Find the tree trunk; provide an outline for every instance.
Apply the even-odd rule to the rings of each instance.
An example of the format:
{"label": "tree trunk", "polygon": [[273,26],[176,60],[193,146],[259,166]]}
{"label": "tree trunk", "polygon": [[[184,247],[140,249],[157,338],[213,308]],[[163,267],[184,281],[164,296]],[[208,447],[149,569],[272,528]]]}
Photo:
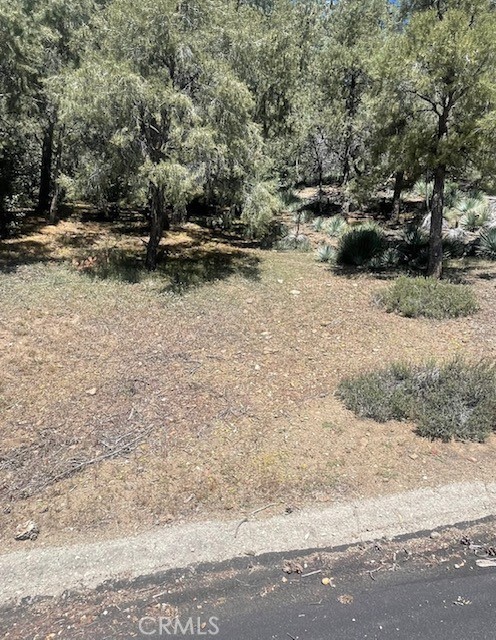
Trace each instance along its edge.
{"label": "tree trunk", "polygon": [[150,206],[150,236],[147,248],[145,263],[146,268],[150,271],[156,270],[157,265],[157,257],[159,245],[163,235],[164,229],[167,225],[166,214],[163,189],[154,185],[151,187]]}
{"label": "tree trunk", "polygon": [[[427,274],[432,277],[439,279],[442,274],[443,250],[442,234],[444,205],[444,196],[446,173],[446,164],[438,162],[434,174],[434,178],[433,193],[431,201],[431,218],[429,248],[429,261]],[[437,141],[437,157],[440,158],[440,147],[442,142],[448,135],[448,120],[453,104],[453,92],[446,97],[443,110],[439,115]]]}
{"label": "tree trunk", "polygon": [[40,180],[37,211],[41,214],[45,214],[48,213],[50,206],[50,199],[52,176],[53,136],[54,138],[54,121],[50,118],[43,140],[40,176]]}
{"label": "tree trunk", "polygon": [[429,256],[428,275],[437,279],[441,278],[443,257],[442,234],[444,203],[444,192],[446,169],[446,165],[440,165],[435,169],[433,193],[431,204],[431,218],[429,248]]}
{"label": "tree trunk", "polygon": [[342,174],[340,182],[341,186],[346,186],[349,180],[351,171],[350,162],[350,145],[348,141],[345,146],[343,166]]}
{"label": "tree trunk", "polygon": [[399,218],[401,206],[401,195],[403,187],[404,177],[404,170],[398,170],[395,175],[395,182],[393,195],[392,208],[392,220],[395,222],[399,222]]}
{"label": "tree trunk", "polygon": [[323,168],[322,161],[319,156],[318,161],[318,188],[319,186],[318,193],[318,209],[320,215],[323,211],[323,198],[324,194],[323,185]]}
{"label": "tree trunk", "polygon": [[346,110],[347,120],[344,155],[343,162],[343,166],[341,182],[341,186],[346,186],[351,176],[352,144],[353,146],[353,126],[356,113],[356,103],[357,99],[356,95],[357,83],[357,76],[355,71],[351,69],[350,86],[349,93],[346,99]]}
{"label": "tree trunk", "polygon": [[53,195],[51,201],[49,215],[49,224],[55,225],[58,220],[58,209],[60,194],[60,187],[56,182]]}
{"label": "tree trunk", "polygon": [[10,219],[9,213],[6,206],[6,198],[8,193],[9,187],[8,181],[7,172],[3,172],[4,166],[0,165],[0,239],[6,238],[8,234],[8,230]]}
{"label": "tree trunk", "polygon": [[6,238],[8,235],[9,215],[4,207],[2,202],[0,202],[0,239]]}
{"label": "tree trunk", "polygon": [[54,177],[54,191],[49,210],[49,224],[56,224],[58,215],[58,207],[60,196],[60,189],[59,180],[61,168],[62,154],[62,146],[63,130],[61,127],[58,133],[55,164]]}

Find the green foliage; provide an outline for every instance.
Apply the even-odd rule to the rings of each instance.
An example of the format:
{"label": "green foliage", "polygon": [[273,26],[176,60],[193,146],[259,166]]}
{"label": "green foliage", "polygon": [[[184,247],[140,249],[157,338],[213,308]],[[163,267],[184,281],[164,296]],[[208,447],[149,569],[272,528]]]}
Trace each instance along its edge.
{"label": "green foliage", "polygon": [[313,222],[312,223],[312,227],[314,231],[319,232],[321,231],[324,225],[324,223],[323,218],[319,216],[320,217],[315,218]]}
{"label": "green foliage", "polygon": [[311,212],[300,207],[299,207],[292,213],[292,220],[296,225],[307,224],[313,221],[313,215]]}
{"label": "green foliage", "polygon": [[386,248],[383,252],[379,254],[370,261],[369,265],[371,270],[379,271],[395,269],[400,266],[402,260],[402,256],[399,250],[395,247],[390,246]]}
{"label": "green foliage", "polygon": [[458,214],[460,226],[464,229],[472,232],[476,231],[485,225],[489,221],[490,217],[489,201],[485,198],[480,198],[470,197],[460,201],[454,208],[454,211]]}
{"label": "green foliage", "polygon": [[25,206],[35,194],[40,149],[37,137],[37,122],[39,114],[39,98],[38,66],[43,54],[43,45],[41,35],[35,26],[33,16],[27,13],[19,0],[0,0],[0,196],[0,237],[7,235],[15,221],[15,213],[11,210],[20,205]]}
{"label": "green foliage", "polygon": [[382,422],[394,419],[416,422],[419,435],[448,442],[453,439],[483,442],[496,427],[496,372],[494,366],[485,362],[473,364],[457,359],[442,365],[430,364],[414,366],[404,364],[394,364],[387,368],[376,372],[371,372],[341,381],[337,392],[346,407],[358,415]]}
{"label": "green foliage", "polygon": [[[466,171],[469,166],[490,174],[496,158],[488,152],[488,143],[495,138],[494,98],[496,87],[494,72],[496,61],[496,14],[492,0],[481,0],[475,3],[465,2],[443,3],[443,11],[438,10],[439,3],[433,3],[425,10],[413,11],[379,51],[373,64],[380,91],[381,134],[390,129],[394,143],[394,157],[400,168],[407,169],[415,175],[433,175],[435,187],[429,202],[435,221],[443,215],[442,206],[446,192],[445,179]],[[442,231],[439,224],[432,225],[432,239],[429,258],[429,271],[438,278],[442,270],[442,255],[439,249]]]}
{"label": "green foliage", "polygon": [[467,253],[468,247],[465,243],[463,237],[463,230],[459,229],[448,229],[445,233],[442,239],[443,256],[443,260],[456,259],[462,258]]}
{"label": "green foliage", "polygon": [[379,228],[363,225],[358,227],[353,228],[342,235],[338,244],[336,259],[337,264],[341,265],[361,267],[370,265],[370,262],[382,255],[388,245],[384,234]]}
{"label": "green foliage", "polygon": [[422,316],[435,319],[453,318],[473,314],[479,309],[478,304],[474,294],[468,286],[451,284],[429,278],[401,276],[385,291],[379,297],[380,302],[388,312],[396,312],[407,317],[417,317]]}
{"label": "green foliage", "polygon": [[331,172],[346,186],[360,175],[362,179],[353,187],[361,192],[365,165],[369,165],[367,142],[374,125],[374,115],[369,106],[373,88],[370,71],[370,61],[391,26],[389,4],[386,0],[342,0],[330,4],[329,18],[325,25],[326,36],[316,66],[317,90],[312,93],[316,104],[316,118],[319,123],[318,135],[314,137],[314,148],[320,139],[327,146]]}
{"label": "green foliage", "polygon": [[479,241],[478,252],[482,257],[487,258],[491,260],[496,260],[496,226],[486,229],[481,232]]}
{"label": "green foliage", "polygon": [[259,240],[261,248],[265,249],[276,248],[279,241],[283,239],[289,235],[290,231],[287,225],[280,220],[281,219],[274,218],[270,224],[264,236]]}
{"label": "green foliage", "polygon": [[336,215],[330,218],[323,226],[324,231],[331,237],[339,237],[348,229],[348,225],[345,219],[342,216]]}
{"label": "green foliage", "polygon": [[246,192],[242,205],[242,211],[241,220],[246,226],[248,235],[253,238],[260,238],[266,235],[270,227],[275,213],[280,210],[281,204],[279,199],[275,193],[275,188],[270,183],[258,183]]}
{"label": "green foliage", "polygon": [[316,254],[316,258],[318,262],[329,263],[333,262],[335,259],[335,255],[336,253],[334,248],[330,244],[324,243],[318,246]]}
{"label": "green foliage", "polygon": [[426,202],[430,202],[431,198],[432,198],[433,188],[432,182],[427,182],[424,178],[420,178],[422,179],[417,180],[412,189],[412,195],[423,198]]}
{"label": "green foliage", "polygon": [[284,251],[294,251],[307,252],[311,250],[311,245],[310,241],[306,235],[299,233],[290,233],[278,241],[275,246],[277,250]]}
{"label": "green foliage", "polygon": [[[324,188],[327,176],[339,182],[347,202],[358,203],[390,182],[391,175],[404,173],[406,180],[435,175],[438,167],[446,167],[445,205],[453,223],[472,230],[485,226],[488,213],[460,204],[459,189],[449,176],[484,186],[494,173],[496,136],[495,13],[491,0],[444,2],[441,14],[429,3],[413,3],[403,16],[388,0],[354,0],[293,2],[289,0],[262,1],[200,0],[179,3],[167,0],[0,0],[0,234],[6,231],[18,207],[33,206],[42,194],[104,205],[109,202],[145,209],[151,226],[149,247],[155,251],[168,224],[184,219],[192,202],[202,201],[212,211],[233,211],[253,239],[269,236],[273,216],[280,208],[276,194],[284,188],[291,194],[286,209],[295,214],[296,238],[302,223],[311,221],[304,202],[293,194],[294,185],[308,180],[319,188],[319,199],[310,203],[322,215],[332,197]],[[327,224],[319,217],[313,227],[338,238],[347,228],[344,219],[335,215]],[[399,255],[392,251],[366,258],[374,269],[396,264]],[[414,188],[432,204],[432,183],[418,182]],[[449,254],[460,252],[453,244]]]}
{"label": "green foliage", "polygon": [[[409,225],[404,230],[397,246],[399,252],[401,256],[401,260],[406,266],[413,267],[417,269],[423,269],[427,266],[429,247],[429,235],[423,226]],[[451,258],[461,258],[466,252],[467,248],[463,241],[463,231],[461,234],[459,229],[447,229],[442,239],[443,249],[443,260],[447,260]]]}
{"label": "green foliage", "polygon": [[285,210],[295,212],[300,210],[304,208],[305,202],[300,196],[291,189],[284,189],[280,191],[280,196],[283,207]]}
{"label": "green foliage", "polygon": [[[484,137],[491,118],[487,101],[494,91],[493,69],[496,56],[496,46],[493,35],[496,24],[496,17],[489,1],[482,1],[474,5],[457,3],[448,7],[440,20],[435,8],[414,13],[398,35],[390,38],[379,56],[382,67],[382,77],[391,88],[390,110],[405,105],[405,94],[411,97],[412,117],[403,133],[410,149],[414,149],[417,159],[426,170],[434,170],[440,161],[450,170],[464,167],[468,158],[478,163],[483,160],[481,152],[487,142]],[[448,133],[438,137],[440,118],[452,117]]]}
{"label": "green foliage", "polygon": [[420,226],[414,225],[409,225],[404,230],[399,245],[399,249],[405,257],[408,263],[418,265],[425,264],[428,254],[428,246],[429,240],[428,236]]}
{"label": "green foliage", "polygon": [[457,207],[459,202],[463,197],[463,195],[459,188],[459,186],[456,182],[452,181],[448,181],[445,183],[444,194],[444,204],[445,208],[449,209]]}
{"label": "green foliage", "polygon": [[[444,204],[447,209],[451,209],[456,207],[462,196],[458,183],[451,181],[447,181],[445,185],[444,196],[445,199]],[[431,201],[433,193],[433,181],[426,182],[425,178],[422,178],[417,180],[412,189],[412,195],[419,197],[421,197],[429,204]]]}

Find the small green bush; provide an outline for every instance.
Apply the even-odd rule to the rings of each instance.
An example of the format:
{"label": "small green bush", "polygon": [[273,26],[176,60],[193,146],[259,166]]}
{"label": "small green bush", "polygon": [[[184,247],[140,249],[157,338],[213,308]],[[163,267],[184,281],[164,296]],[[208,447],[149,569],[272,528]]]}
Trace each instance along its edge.
{"label": "small green bush", "polygon": [[442,240],[443,260],[461,258],[465,255],[469,248],[465,243],[462,229],[449,229],[444,235]]}
{"label": "small green bush", "polygon": [[348,224],[344,218],[338,215],[333,215],[323,226],[323,228],[327,234],[331,237],[338,237],[342,235],[348,228]]}
{"label": "small green bush", "polygon": [[447,181],[445,185],[444,196],[444,201],[445,207],[454,208],[463,197],[463,195],[459,188],[459,185],[455,182]]}
{"label": "small green bush", "polygon": [[417,317],[422,316],[435,319],[451,318],[469,315],[477,311],[479,307],[474,294],[468,286],[442,282],[429,278],[400,276],[391,287],[379,295],[379,301],[388,312],[396,312],[406,317]]}
{"label": "small green bush", "polygon": [[459,219],[460,225],[464,230],[474,232],[484,226],[488,221],[490,217],[489,201],[485,198],[469,197],[462,200],[452,209],[459,214]]}
{"label": "small green bush", "polygon": [[394,247],[388,247],[385,251],[380,254],[372,259],[369,263],[371,270],[375,270],[379,271],[393,269],[397,268],[400,264],[402,259],[402,256],[398,249]]}
{"label": "small green bush", "polygon": [[422,178],[415,183],[412,189],[412,194],[416,196],[424,198],[426,201],[430,201],[433,191],[433,182],[427,182]]}
{"label": "small green bush", "polygon": [[478,250],[478,254],[485,258],[492,260],[496,260],[496,227],[491,227],[487,229],[482,231],[480,235],[479,245]]}
{"label": "small green bush", "polygon": [[[445,201],[445,206],[448,208],[453,208],[462,199],[463,195],[459,189],[459,185],[455,182],[447,181],[445,185],[444,197]],[[412,188],[412,195],[424,198],[427,203],[431,201],[433,194],[433,181],[428,182],[424,179],[419,179]]]}
{"label": "small green bush", "polygon": [[323,229],[324,222],[323,218],[319,216],[320,217],[315,218],[313,222],[312,223],[312,227],[314,231],[319,232]]}
{"label": "small green bush", "polygon": [[291,233],[282,238],[277,242],[275,246],[277,250],[284,251],[297,251],[306,252],[311,250],[311,244],[309,238],[303,234],[299,234]]}
{"label": "small green bush", "polygon": [[374,259],[383,254],[387,247],[387,242],[384,233],[378,227],[367,225],[363,225],[354,228],[343,234],[339,241],[336,258],[337,263],[341,265],[354,266],[367,266]]}
{"label": "small green bush", "polygon": [[324,243],[319,245],[316,252],[316,260],[319,262],[328,263],[333,261],[335,256],[335,249],[329,244]]}
{"label": "small green bush", "polygon": [[292,217],[293,222],[298,225],[305,224],[313,223],[314,218],[312,213],[307,210],[300,208],[293,212]]}
{"label": "small green bush", "polygon": [[395,364],[381,371],[368,373],[344,380],[339,385],[337,394],[347,408],[359,416],[371,418],[379,422],[391,420],[411,420],[417,424],[417,433],[422,436],[447,442],[453,439],[483,442],[496,427],[496,371],[494,365],[486,362],[473,364],[456,359],[442,365],[430,364],[418,366],[408,366],[404,364]]}
{"label": "small green bush", "polygon": [[415,225],[409,225],[403,232],[402,237],[398,245],[398,249],[404,257],[405,262],[411,265],[418,266],[426,264],[428,259],[429,237],[427,233],[419,226]]}

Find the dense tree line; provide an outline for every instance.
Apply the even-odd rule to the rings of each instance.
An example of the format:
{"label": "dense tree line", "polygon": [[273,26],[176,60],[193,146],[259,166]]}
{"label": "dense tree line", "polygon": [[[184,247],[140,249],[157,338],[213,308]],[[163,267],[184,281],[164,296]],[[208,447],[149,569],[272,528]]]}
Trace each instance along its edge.
{"label": "dense tree line", "polygon": [[81,199],[99,205],[111,201],[147,210],[151,227],[145,264],[154,269],[160,238],[171,222],[183,218],[192,202],[232,212],[240,217],[253,236],[264,234],[278,205],[277,191],[307,181],[322,186],[327,179],[338,181],[347,194],[369,193],[394,179],[393,215],[397,214],[403,181],[427,175],[433,180],[429,274],[441,274],[444,187],[447,176],[462,175],[474,181],[492,175],[496,121],[496,20],[493,0],[334,0],[0,0],[0,235],[8,233],[10,214],[18,206],[33,206],[54,223],[61,199]]}

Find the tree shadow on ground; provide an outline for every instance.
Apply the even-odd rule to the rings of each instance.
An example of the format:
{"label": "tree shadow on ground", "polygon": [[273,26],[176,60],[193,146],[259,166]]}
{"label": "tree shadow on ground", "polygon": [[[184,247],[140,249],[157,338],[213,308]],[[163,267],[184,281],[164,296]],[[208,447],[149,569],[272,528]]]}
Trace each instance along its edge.
{"label": "tree shadow on ground", "polygon": [[496,271],[494,272],[485,272],[477,274],[477,276],[479,279],[491,281],[489,280],[496,280]]}
{"label": "tree shadow on ground", "polygon": [[[393,266],[389,268],[377,269],[373,269],[367,266],[350,266],[332,265],[330,269],[334,275],[353,280],[368,276],[377,280],[391,281],[400,276],[419,277],[427,277],[427,265],[410,264],[406,262],[399,266]],[[496,279],[496,262],[494,272],[484,261],[480,261],[475,257],[471,257],[469,261],[462,265],[452,264],[448,261],[444,264],[443,271],[442,280],[456,284],[463,284],[467,285],[474,284],[474,281],[479,280],[491,281]]]}
{"label": "tree shadow on ground", "polygon": [[410,269],[406,267],[402,268],[397,267],[389,269],[378,270],[369,268],[365,266],[361,267],[358,267],[335,265],[330,266],[330,271],[335,275],[350,280],[357,280],[367,276],[377,280],[390,281],[395,279],[401,275],[417,276],[422,275],[422,271]]}
{"label": "tree shadow on ground", "polygon": [[469,262],[462,265],[446,265],[443,271],[443,278],[457,284],[473,284],[477,280],[484,280],[489,281],[496,280],[496,262],[495,265],[495,270],[491,271],[486,262],[482,259],[472,257]]}
{"label": "tree shadow on ground", "polygon": [[[260,260],[256,256],[244,251],[234,249],[206,247],[205,248],[185,247],[179,243],[167,252],[167,247],[163,247],[159,255],[158,267],[154,275],[163,279],[166,284],[161,291],[178,294],[183,294],[192,288],[200,286],[237,275],[249,280],[256,281],[260,280],[259,264]],[[90,257],[79,262],[77,270],[89,277],[102,280],[113,280],[128,283],[137,283],[148,277],[153,277],[143,266],[143,256],[129,250],[115,248],[92,253]]]}
{"label": "tree shadow on ground", "polygon": [[[112,221],[89,207],[82,205],[73,209],[73,215],[67,217],[76,225],[68,226],[63,219],[60,225],[48,225],[45,218],[30,213],[24,216],[18,234],[0,243],[0,272],[15,273],[20,266],[49,263],[68,263],[83,276],[94,279],[136,283],[150,277],[143,264],[146,251],[146,226],[140,213],[132,211],[119,212],[116,220]],[[249,250],[254,243],[243,238],[238,229],[228,231],[201,227],[192,223],[179,226],[175,226],[166,234],[160,247],[156,276],[164,281],[164,291],[183,293],[193,287],[237,275],[252,280],[259,280],[259,259]]]}
{"label": "tree shadow on ground", "polygon": [[170,292],[178,294],[182,294],[193,288],[237,275],[252,281],[260,281],[260,275],[259,265],[260,259],[256,256],[240,250],[221,250],[217,249],[205,250],[198,249],[186,255],[180,253],[168,255],[164,262],[159,266],[159,272],[169,279],[169,284],[165,287],[164,292]]}
{"label": "tree shadow on ground", "polygon": [[53,260],[50,249],[47,245],[40,241],[28,238],[24,238],[13,243],[0,242],[0,273],[15,273],[20,266],[48,262]]}
{"label": "tree shadow on ground", "polygon": [[227,229],[220,227],[216,227],[208,226],[208,219],[196,216],[198,217],[190,217],[189,221],[197,226],[188,229],[188,235],[192,238],[198,240],[197,244],[200,244],[207,238],[211,240],[227,244],[231,247],[242,249],[247,249],[260,248],[260,241],[248,237],[244,234],[245,229],[242,224],[235,222]]}

